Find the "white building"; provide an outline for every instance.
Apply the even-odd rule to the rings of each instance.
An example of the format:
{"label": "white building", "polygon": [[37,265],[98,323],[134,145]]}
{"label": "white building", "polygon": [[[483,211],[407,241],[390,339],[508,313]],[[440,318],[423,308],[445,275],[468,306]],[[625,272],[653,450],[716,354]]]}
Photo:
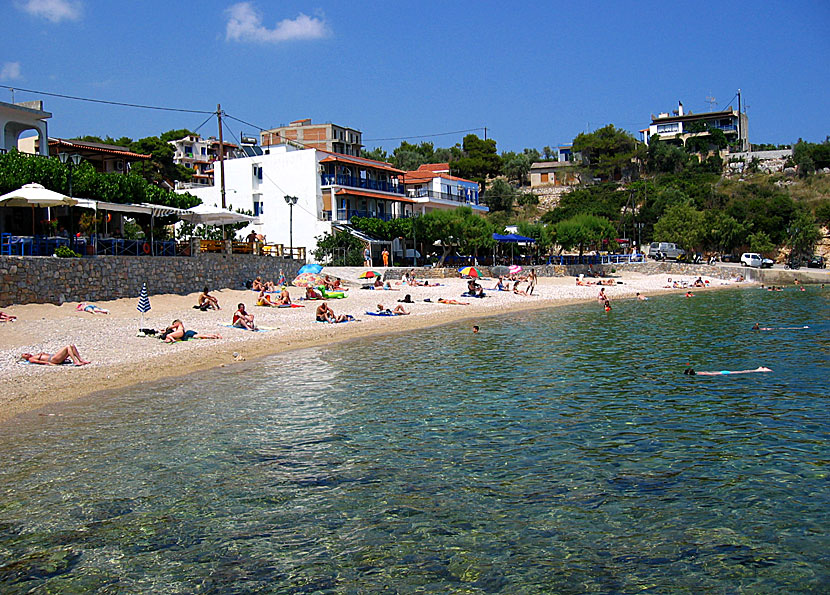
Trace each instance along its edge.
{"label": "white building", "polygon": [[[299,149],[292,145],[278,145],[265,148],[264,154],[225,160],[225,203],[227,208],[251,210],[261,222],[236,233],[241,237],[253,231],[266,236],[267,243],[306,248],[307,255],[311,257],[319,236],[331,231],[332,223],[349,223],[353,217],[374,217],[386,220],[424,214],[437,208],[447,209],[467,205],[480,212],[487,212],[488,207],[478,204],[478,184],[453,177],[446,172],[421,171],[412,184],[404,183],[405,172],[387,163],[315,149]],[[215,186],[186,190],[208,204],[222,207],[220,168],[215,167]],[[298,197],[293,208],[285,201],[286,196]]]}
{"label": "white building", "polygon": [[[193,134],[177,140],[168,141],[175,149],[173,162],[193,170],[190,182],[178,185],[182,188],[188,188],[213,185],[214,176],[213,171],[214,163],[219,160],[220,142],[214,138],[205,139],[197,135]],[[225,141],[223,145],[226,158],[234,153],[238,148],[236,144]]]}

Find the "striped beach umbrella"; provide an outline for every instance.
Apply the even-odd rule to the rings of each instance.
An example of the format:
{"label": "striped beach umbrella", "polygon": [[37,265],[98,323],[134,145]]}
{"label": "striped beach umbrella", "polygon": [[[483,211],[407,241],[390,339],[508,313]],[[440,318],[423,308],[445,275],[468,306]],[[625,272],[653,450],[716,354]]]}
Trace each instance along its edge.
{"label": "striped beach umbrella", "polygon": [[150,310],[151,306],[146,286],[146,283],[143,283],[141,291],[139,296],[139,300],[137,305],[137,309],[141,314],[141,319],[140,328],[144,328],[144,314]]}

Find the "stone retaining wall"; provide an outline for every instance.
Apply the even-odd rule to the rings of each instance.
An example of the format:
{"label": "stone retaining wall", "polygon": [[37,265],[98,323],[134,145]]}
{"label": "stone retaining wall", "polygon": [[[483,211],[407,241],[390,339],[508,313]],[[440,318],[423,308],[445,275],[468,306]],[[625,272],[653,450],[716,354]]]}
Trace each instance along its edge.
{"label": "stone retaining wall", "polygon": [[289,279],[294,277],[302,262],[294,260],[263,256],[239,254],[201,254],[194,257],[151,257],[101,256],[94,258],[69,258],[0,256],[0,307],[14,304],[37,303],[62,303],[66,301],[100,301],[137,296],[144,281],[150,294],[186,294],[199,291],[206,285],[213,290],[225,288],[244,288],[245,282],[261,275],[263,279],[276,281],[281,268]]}

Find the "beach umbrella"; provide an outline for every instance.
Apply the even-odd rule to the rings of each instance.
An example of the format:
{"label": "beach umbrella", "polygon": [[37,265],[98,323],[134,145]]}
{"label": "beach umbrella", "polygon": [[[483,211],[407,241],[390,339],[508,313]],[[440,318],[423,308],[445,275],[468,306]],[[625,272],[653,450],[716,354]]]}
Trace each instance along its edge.
{"label": "beach umbrella", "polygon": [[318,274],[323,270],[323,266],[319,264],[310,263],[312,264],[307,264],[303,266],[299,269],[298,274],[309,273]]}
{"label": "beach umbrella", "polygon": [[139,296],[139,300],[137,305],[137,309],[141,314],[141,319],[140,328],[144,328],[144,314],[149,311],[151,307],[148,294],[147,292],[146,283],[143,283],[141,291]]}
{"label": "beach umbrella", "polygon": [[511,274],[515,274],[521,272],[523,269],[523,267],[519,265],[511,265],[509,268],[509,273]]}
{"label": "beach umbrella", "polygon": [[500,276],[509,274],[509,267],[504,265],[498,265],[490,268],[491,274],[496,276]]}
{"label": "beach umbrella", "polygon": [[32,218],[33,236],[35,231],[35,222],[34,207],[70,206],[77,205],[77,200],[57,192],[52,191],[37,183],[30,183],[24,185],[20,188],[0,196],[0,206],[11,207],[32,207]]}
{"label": "beach umbrella", "polygon": [[358,278],[363,279],[369,279],[382,276],[381,275],[381,273],[375,272],[377,271],[368,270],[363,272],[358,276]]}
{"label": "beach umbrella", "polygon": [[464,276],[468,276],[474,278],[482,278],[483,275],[476,267],[470,266],[459,269],[459,273]]}
{"label": "beach umbrella", "polygon": [[292,285],[299,287],[315,287],[326,284],[320,275],[312,273],[301,273],[292,281]]}

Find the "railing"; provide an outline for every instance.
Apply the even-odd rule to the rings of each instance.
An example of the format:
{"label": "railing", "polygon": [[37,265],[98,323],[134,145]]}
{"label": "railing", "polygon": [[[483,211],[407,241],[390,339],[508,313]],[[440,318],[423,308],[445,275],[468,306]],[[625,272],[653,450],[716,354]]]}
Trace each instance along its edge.
{"label": "railing", "polygon": [[[337,209],[337,220],[340,221],[349,222],[354,217],[376,218],[385,221],[389,221],[398,217],[390,213],[373,211],[368,211],[348,209]],[[329,219],[331,216],[331,211],[324,211],[324,218],[328,215]]]}
{"label": "railing", "polygon": [[602,264],[611,264],[634,263],[646,262],[646,258],[645,254],[639,253],[637,254],[631,254],[623,255],[611,254],[602,256]]}
{"label": "railing", "polygon": [[16,236],[8,233],[3,233],[0,240],[0,253],[4,255],[35,256],[52,256],[58,247],[63,246],[68,247],[82,256],[109,255],[154,256],[176,256],[176,246],[174,241],[129,240],[113,238],[99,238],[97,241],[81,237]]}
{"label": "railing", "polygon": [[464,195],[460,195],[423,189],[416,189],[408,191],[408,196],[415,198],[433,198],[468,204],[478,204],[477,200],[473,198],[469,198]]}
{"label": "railing", "polygon": [[334,185],[380,191],[404,195],[404,188],[402,184],[394,184],[390,182],[337,174],[327,174],[325,173],[321,175],[321,184],[324,186]]}

